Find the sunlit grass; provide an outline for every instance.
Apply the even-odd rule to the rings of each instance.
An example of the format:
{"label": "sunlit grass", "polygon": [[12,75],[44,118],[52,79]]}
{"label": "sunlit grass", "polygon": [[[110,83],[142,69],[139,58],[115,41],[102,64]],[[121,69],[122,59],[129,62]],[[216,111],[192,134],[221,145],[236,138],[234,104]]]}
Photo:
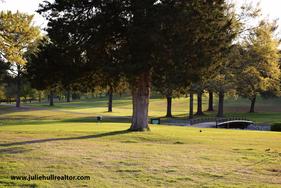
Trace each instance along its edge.
{"label": "sunlit grass", "polygon": [[[144,133],[130,133],[125,131],[130,124],[116,123],[53,123],[46,124],[8,125],[0,127],[1,142],[0,169],[0,184],[13,187],[25,185],[43,187],[63,186],[82,187],[156,187],[160,186],[179,187],[256,187],[279,187],[280,181],[279,175],[281,149],[280,145],[281,137],[280,133],[210,129],[202,129],[202,132],[195,128],[179,127],[151,126],[152,131]],[[91,181],[58,182],[30,181],[32,182],[13,181],[9,179],[9,175],[44,174],[52,173],[59,175],[63,174],[76,175],[91,175]]]}
{"label": "sunlit grass", "polygon": [[[8,106],[0,106],[0,187],[136,187],[240,187],[280,187],[281,181],[281,134],[277,132],[264,132],[215,129],[202,129],[187,127],[179,127],[160,125],[151,125],[151,131],[143,133],[134,133],[126,131],[130,127],[131,103],[130,98],[121,98],[114,101],[113,113],[106,112],[106,98],[93,100],[77,101],[70,103],[58,103],[53,107],[49,107],[45,104],[32,104],[27,108],[18,109]],[[238,106],[227,98],[226,103],[227,115],[247,117],[261,123],[268,123],[281,122],[281,112],[275,112],[280,107],[279,99],[270,100],[267,104],[258,103],[257,107],[261,108],[269,103],[275,111],[261,112],[250,114],[245,110],[247,106],[246,100],[237,100]],[[9,175],[35,175],[33,174],[77,175],[91,175],[91,181],[12,181]],[[173,114],[180,119],[185,119],[188,112],[188,97],[173,100]],[[150,117],[161,117],[165,116],[166,106],[165,99],[155,99],[150,100]],[[104,120],[100,123],[96,122],[96,115],[104,115]],[[207,101],[204,97],[204,109],[207,109]],[[216,113],[206,113],[208,117]],[[233,112],[234,108],[238,112]]]}

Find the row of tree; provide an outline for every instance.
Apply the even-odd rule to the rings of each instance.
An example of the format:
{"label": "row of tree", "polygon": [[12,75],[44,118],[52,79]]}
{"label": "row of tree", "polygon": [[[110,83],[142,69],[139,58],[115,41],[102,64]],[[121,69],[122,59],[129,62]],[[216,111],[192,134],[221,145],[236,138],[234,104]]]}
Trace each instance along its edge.
{"label": "row of tree", "polygon": [[154,79],[155,86],[167,99],[167,117],[172,117],[171,110],[172,98],[181,94],[185,94],[189,93],[190,101],[190,107],[189,118],[193,118],[193,95],[197,93],[197,110],[196,115],[203,115],[202,100],[202,94],[207,91],[209,94],[209,102],[207,111],[214,111],[214,107],[213,103],[214,93],[217,93],[219,100],[217,117],[223,117],[224,113],[224,98],[226,94],[234,96],[240,96],[249,99],[251,103],[249,112],[254,112],[256,100],[258,95],[265,97],[272,97],[279,96],[281,83],[280,78],[280,60],[281,54],[279,50],[280,40],[276,34],[277,26],[276,21],[261,20],[257,26],[250,26],[246,23],[253,21],[248,19],[260,18],[261,14],[259,9],[247,5],[243,6],[241,15],[236,15],[236,20],[233,24],[233,29],[237,35],[232,44],[228,49],[222,52],[222,56],[216,59],[212,59],[212,63],[210,65],[203,67],[202,71],[196,74],[200,75],[200,78],[190,84],[187,88],[180,84],[177,76],[179,72],[175,71],[166,72],[162,74],[160,79]]}
{"label": "row of tree", "polygon": [[[277,95],[279,91],[280,79],[279,53],[278,49],[279,41],[274,35],[277,25],[273,22],[263,21],[256,27],[247,28],[244,20],[258,16],[258,11],[247,7],[242,7],[243,11],[240,15],[236,14],[232,5],[227,3],[223,0],[202,1],[192,0],[148,0],[138,1],[132,0],[122,1],[60,0],[53,3],[45,2],[38,11],[48,19],[47,36],[42,36],[37,28],[31,25],[32,16],[20,13],[2,12],[0,20],[0,50],[2,60],[16,73],[14,77],[17,79],[17,90],[20,91],[21,77],[25,71],[33,87],[39,90],[48,90],[52,100],[55,88],[60,87],[68,91],[86,91],[99,87],[107,90],[109,98],[109,111],[112,111],[112,93],[130,88],[132,94],[133,112],[130,130],[135,131],[148,130],[148,110],[151,88],[154,88],[167,98],[167,116],[172,116],[171,111],[172,97],[184,94],[190,96],[190,118],[193,118],[193,95],[197,94],[198,105],[197,114],[202,115],[202,95],[205,90],[209,92],[210,106],[209,110],[213,110],[213,92],[219,95],[218,116],[223,116],[223,101],[226,93],[235,93],[250,99],[252,103],[251,111],[253,111],[257,94],[267,91]],[[17,107],[21,103],[18,95],[17,100]]]}
{"label": "row of tree", "polygon": [[[202,95],[206,90],[209,94],[209,100],[208,111],[213,111],[213,94],[217,93],[219,100],[217,117],[223,117],[224,113],[223,110],[224,105],[223,105],[225,94],[240,96],[248,99],[251,103],[249,112],[251,113],[255,112],[255,105],[258,94],[264,97],[272,96],[272,97],[280,95],[280,89],[281,83],[280,78],[281,74],[280,69],[280,61],[279,40],[274,35],[277,28],[275,22],[266,22],[262,21],[258,26],[254,28],[248,36],[240,44],[236,44],[232,46],[225,59],[221,62],[214,63],[207,68],[199,80],[190,86],[190,113],[189,118],[193,117],[192,103],[193,93],[197,93],[197,111],[196,115],[203,115],[202,106]],[[167,117],[172,114],[167,113]]]}

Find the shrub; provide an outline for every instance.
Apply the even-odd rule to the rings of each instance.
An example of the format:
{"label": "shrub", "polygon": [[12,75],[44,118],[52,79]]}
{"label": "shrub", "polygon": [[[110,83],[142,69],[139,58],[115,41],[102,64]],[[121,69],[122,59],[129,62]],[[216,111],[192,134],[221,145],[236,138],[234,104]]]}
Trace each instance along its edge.
{"label": "shrub", "polygon": [[276,131],[281,132],[281,123],[276,123],[271,126],[271,131]]}

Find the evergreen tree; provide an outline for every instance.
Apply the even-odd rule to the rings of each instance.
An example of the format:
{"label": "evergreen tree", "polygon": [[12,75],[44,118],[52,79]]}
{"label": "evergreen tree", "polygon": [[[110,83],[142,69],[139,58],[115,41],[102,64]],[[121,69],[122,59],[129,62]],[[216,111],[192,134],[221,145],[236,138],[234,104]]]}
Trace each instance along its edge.
{"label": "evergreen tree", "polygon": [[[148,124],[148,111],[150,92],[153,75],[158,73],[159,66],[169,73],[169,67],[174,66],[177,70],[181,70],[186,73],[180,75],[187,75],[191,72],[197,70],[209,63],[208,59],[215,55],[224,48],[227,47],[226,43],[232,41],[233,36],[229,35],[231,28],[231,23],[230,19],[226,13],[227,9],[225,1],[221,0],[208,1],[186,0],[146,0],[138,1],[134,0],[122,1],[108,1],[106,0],[94,1],[87,0],[81,1],[56,0],[53,4],[47,3],[43,6],[40,12],[46,12],[49,20],[49,32],[67,33],[71,38],[79,47],[81,51],[87,58],[89,63],[93,64],[93,70],[105,70],[103,66],[110,66],[117,67],[115,70],[117,74],[122,73],[128,81],[132,90],[133,106],[132,124],[129,130],[136,131],[141,131],[149,129]],[[104,59],[103,55],[115,57],[109,61],[100,63],[99,59]],[[168,55],[170,59],[162,61],[161,60]],[[179,82],[186,82],[183,76]]]}
{"label": "evergreen tree", "polygon": [[60,70],[62,70],[65,68],[61,62],[63,61],[63,58],[61,54],[62,52],[54,45],[53,44],[44,42],[39,47],[39,53],[35,54],[29,56],[29,60],[27,65],[26,66],[28,77],[32,85],[32,87],[37,89],[38,90],[47,90],[51,93],[49,93],[50,106],[54,105],[53,101],[54,93],[57,87],[59,86],[60,80],[63,76]]}

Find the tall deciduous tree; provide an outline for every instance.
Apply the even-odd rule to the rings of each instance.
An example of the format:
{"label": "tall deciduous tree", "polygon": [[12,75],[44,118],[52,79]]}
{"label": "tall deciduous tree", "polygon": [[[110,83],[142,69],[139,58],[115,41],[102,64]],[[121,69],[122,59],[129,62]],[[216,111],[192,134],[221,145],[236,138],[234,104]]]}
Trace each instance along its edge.
{"label": "tall deciduous tree", "polygon": [[239,94],[244,97],[248,98],[251,102],[250,112],[254,112],[257,95],[261,92],[265,91],[269,91],[280,90],[280,63],[279,65],[280,56],[278,47],[280,43],[279,44],[279,39],[275,37],[275,32],[277,28],[276,24],[265,21],[261,21],[258,27],[254,29],[254,32],[249,36],[245,42],[244,47],[244,52],[242,61],[239,67],[237,67],[237,89]]}
{"label": "tall deciduous tree", "polygon": [[9,11],[7,12],[2,11],[0,14],[0,47],[1,55],[9,62],[13,64],[12,69],[14,70],[17,83],[17,89],[16,106],[20,108],[20,100],[21,80],[23,69],[23,65],[27,63],[26,57],[27,53],[31,53],[35,51],[38,42],[41,38],[40,30],[32,24],[33,15],[28,15],[24,13],[17,12],[13,13]]}

